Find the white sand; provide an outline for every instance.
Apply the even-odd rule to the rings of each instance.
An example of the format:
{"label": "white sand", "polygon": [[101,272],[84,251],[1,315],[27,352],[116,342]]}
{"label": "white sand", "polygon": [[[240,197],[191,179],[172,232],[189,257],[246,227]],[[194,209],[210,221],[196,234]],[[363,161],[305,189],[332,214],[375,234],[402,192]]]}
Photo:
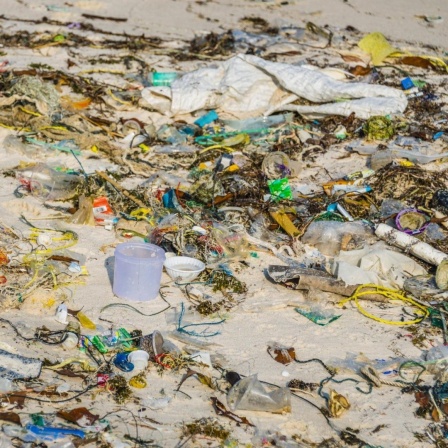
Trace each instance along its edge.
{"label": "white sand", "polygon": [[[78,1],[58,4],[64,11],[46,11],[48,2],[1,0],[2,11],[7,17],[36,18],[44,16],[61,21],[82,21],[82,13],[129,18],[126,23],[91,21],[100,29],[178,39],[209,31],[220,32],[236,26],[242,16],[260,16],[275,24],[289,22],[301,26],[309,20],[319,25],[329,24],[341,28],[351,25],[363,32],[380,31],[398,42],[401,48],[415,48],[417,44],[444,46],[448,37],[448,3],[440,1],[407,1],[323,0],[291,1],[283,7],[278,1],[269,4],[239,0],[218,0],[199,2],[175,0]],[[298,314],[288,305],[307,300],[301,294],[267,282],[263,271],[270,264],[283,264],[274,257],[260,252],[260,258],[248,258],[249,267],[237,274],[240,279],[247,282],[249,292],[244,303],[229,314],[220,334],[212,339],[211,353],[222,355],[226,360],[225,367],[245,375],[258,374],[260,379],[283,386],[294,377],[309,382],[318,382],[327,375],[318,364],[283,366],[270,358],[266,351],[268,343],[274,341],[294,348],[300,360],[317,357],[325,361],[336,358],[344,359],[348,353],[362,354],[371,359],[386,359],[395,357],[418,358],[422,352],[413,345],[408,329],[385,326],[361,316],[354,307],[343,311],[340,319],[326,327],[319,327]],[[163,447],[174,447],[179,439],[181,423],[204,417],[216,417],[208,398],[215,395],[225,404],[225,395],[206,388],[195,379],[188,380],[181,389],[192,397],[173,393],[181,377],[167,372],[160,376],[153,367],[147,375],[148,388],[135,391],[135,398],[124,406],[116,405],[105,393],[84,395],[79,403],[74,402],[52,407],[27,400],[25,412],[52,412],[56,409],[86,406],[94,413],[102,415],[120,409],[132,410],[139,418],[139,437],[146,440],[153,438]],[[429,422],[415,416],[417,405],[412,394],[402,394],[398,388],[384,386],[367,395],[358,392],[352,383],[330,385],[348,398],[352,407],[339,419],[333,419],[334,426],[340,429],[350,427],[359,430],[359,437],[373,446],[392,447],[421,447],[427,445],[414,437],[415,432],[422,433]],[[67,301],[69,308],[82,310],[95,322],[107,328],[108,322],[100,322],[100,317],[131,330],[137,328],[147,334],[157,329],[165,333],[174,330],[174,324],[167,324],[165,314],[147,318],[121,307],[100,313],[102,306],[119,301],[113,294],[108,273],[113,254],[113,247],[101,252],[101,246],[116,242],[114,234],[100,227],[92,228],[51,221],[36,221],[37,226],[73,229],[79,234],[79,242],[72,250],[86,255],[89,274],[85,286],[77,287]],[[335,434],[317,410],[301,400],[292,398],[292,414],[284,415],[241,411],[257,428],[238,427],[224,418],[218,418],[241,443],[250,441],[255,431],[273,430],[289,436],[296,434],[316,443]],[[51,213],[35,198],[16,198],[13,193],[18,184],[15,179],[1,177],[0,182],[0,216],[5,223],[26,232],[28,228],[17,220],[21,212],[30,217],[41,217]],[[13,309],[1,314],[19,324],[27,334],[31,334],[36,326],[45,325],[52,329],[60,329],[53,316],[55,305],[48,309],[41,305],[48,299],[35,297],[27,300],[20,310]],[[6,326],[0,329],[2,348],[54,361],[76,356],[75,352],[36,343],[28,344],[14,336],[12,330]],[[6,51],[12,68],[24,68],[31,62],[39,62],[66,69],[67,49],[55,47],[38,51],[21,49]],[[122,439],[124,434],[136,435],[130,414],[123,412],[108,417],[115,434]],[[363,166],[365,159],[336,159],[329,170],[333,176],[344,175]],[[164,273],[161,284],[167,285],[167,300],[174,307],[187,300]],[[159,398],[164,394],[174,398],[164,410],[152,410],[138,399]],[[58,384],[67,380],[74,389],[80,389],[82,382],[44,372],[41,380]],[[166,304],[159,298],[153,302],[136,305],[147,314],[160,310]],[[147,60],[157,69],[170,68],[169,60],[162,56],[147,56]],[[106,160],[96,161],[81,159],[88,172],[111,165]],[[7,155],[1,148],[1,167],[11,167],[24,157]],[[33,26],[25,23],[1,21],[4,33]],[[444,16],[445,23],[433,27],[415,15]],[[61,155],[56,160],[76,169],[78,163],[69,156]],[[308,175],[319,173],[317,183],[326,180],[320,169],[309,170]],[[321,407],[325,405],[322,398],[303,395]],[[37,29],[57,32],[58,26],[38,25]],[[338,298],[317,294],[324,303]],[[75,67],[69,70],[74,73],[88,67]],[[0,129],[2,139],[9,131]],[[282,376],[282,371],[288,371],[289,377]],[[431,383],[432,378],[425,375],[425,380]],[[190,62],[182,67],[198,65]],[[129,116],[141,114],[134,111]],[[160,422],[155,424],[145,418]],[[381,424],[383,429],[374,431]]]}

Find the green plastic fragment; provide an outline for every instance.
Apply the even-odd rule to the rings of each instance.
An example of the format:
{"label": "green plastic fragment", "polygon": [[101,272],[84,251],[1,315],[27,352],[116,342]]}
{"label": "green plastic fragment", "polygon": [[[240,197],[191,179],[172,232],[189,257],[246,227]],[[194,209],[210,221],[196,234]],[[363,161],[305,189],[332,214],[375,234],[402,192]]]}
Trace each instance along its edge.
{"label": "green plastic fragment", "polygon": [[283,178],[281,179],[269,180],[267,183],[271,194],[274,200],[287,199],[292,199],[292,193],[288,178]]}
{"label": "green plastic fragment", "polygon": [[414,86],[419,88],[423,88],[428,84],[425,81],[421,80],[413,80]]}
{"label": "green plastic fragment", "polygon": [[307,318],[314,323],[321,326],[325,326],[338,319],[342,316],[340,315],[332,315],[325,312],[325,313],[317,311],[310,310],[309,308],[294,308],[298,313]]}
{"label": "green plastic fragment", "polygon": [[30,416],[34,425],[41,427],[44,427],[46,424],[44,419],[42,415],[40,414],[31,414]]}
{"label": "green plastic fragment", "polygon": [[54,43],[55,42],[63,42],[67,39],[66,38],[64,35],[60,34],[57,35],[53,38]]}

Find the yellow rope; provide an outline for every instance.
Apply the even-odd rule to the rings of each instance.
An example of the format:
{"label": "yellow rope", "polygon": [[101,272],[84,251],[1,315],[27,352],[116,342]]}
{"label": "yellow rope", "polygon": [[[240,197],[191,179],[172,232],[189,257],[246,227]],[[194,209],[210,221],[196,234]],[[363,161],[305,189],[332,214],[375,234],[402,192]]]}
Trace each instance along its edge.
{"label": "yellow rope", "polygon": [[[373,284],[365,284],[358,287],[352,296],[339,302],[340,307],[353,299],[357,308],[363,315],[376,321],[384,324],[402,326],[411,325],[419,323],[429,315],[429,311],[423,306],[413,300],[413,299],[406,297],[399,292],[401,291],[394,290]],[[398,300],[413,306],[418,309],[416,314],[421,314],[419,317],[411,321],[393,321],[384,319],[376,316],[370,313],[360,306],[359,299],[367,295],[371,295],[373,294],[380,295],[392,300]]]}

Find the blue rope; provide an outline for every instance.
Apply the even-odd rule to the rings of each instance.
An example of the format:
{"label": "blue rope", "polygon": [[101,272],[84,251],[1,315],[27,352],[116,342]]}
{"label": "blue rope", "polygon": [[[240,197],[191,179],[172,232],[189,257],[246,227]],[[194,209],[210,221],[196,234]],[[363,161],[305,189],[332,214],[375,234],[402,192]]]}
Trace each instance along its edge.
{"label": "blue rope", "polygon": [[215,336],[221,333],[219,331],[212,333],[198,333],[193,330],[185,330],[190,327],[201,327],[206,326],[219,325],[225,322],[225,318],[217,322],[210,322],[206,323],[192,324],[182,325],[182,320],[184,316],[185,312],[185,307],[183,301],[181,304],[181,309],[178,320],[177,331],[191,336],[206,338]]}

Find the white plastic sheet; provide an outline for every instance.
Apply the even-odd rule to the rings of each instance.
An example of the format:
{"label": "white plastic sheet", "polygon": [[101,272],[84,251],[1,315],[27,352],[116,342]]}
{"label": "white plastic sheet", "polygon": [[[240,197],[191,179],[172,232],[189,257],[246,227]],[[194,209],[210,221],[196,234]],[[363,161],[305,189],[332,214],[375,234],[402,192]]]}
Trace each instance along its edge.
{"label": "white plastic sheet", "polygon": [[405,280],[410,276],[424,275],[428,274],[425,269],[410,258],[398,252],[386,249],[381,242],[374,245],[360,250],[348,251],[341,251],[335,262],[332,273],[349,285],[372,283],[391,288],[402,288]]}
{"label": "white plastic sheet", "polygon": [[[407,102],[405,94],[400,90],[385,86],[354,82],[345,82],[334,79],[313,67],[292,65],[267,61],[253,55],[238,55],[227,60],[186,74],[173,82],[172,87],[150,87],[142,90],[142,98],[152,107],[159,112],[173,116],[188,114],[198,110],[215,109],[222,115],[246,118],[264,114],[268,115],[277,110],[293,110],[305,115],[314,116],[333,114],[348,116],[354,111],[359,118],[368,118],[374,115],[398,114],[404,112]],[[298,105],[290,104],[301,98],[317,104],[309,105]]]}

